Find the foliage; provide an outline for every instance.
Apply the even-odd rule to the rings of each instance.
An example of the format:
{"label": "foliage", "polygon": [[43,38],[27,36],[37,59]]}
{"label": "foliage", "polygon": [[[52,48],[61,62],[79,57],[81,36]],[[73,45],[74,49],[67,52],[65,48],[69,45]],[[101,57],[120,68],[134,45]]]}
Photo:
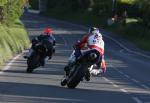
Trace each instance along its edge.
{"label": "foliage", "polygon": [[0,35],[0,64],[4,63],[7,60],[13,56],[13,54],[21,52],[23,50],[28,47],[29,43],[29,39],[27,35],[27,32],[26,32],[24,27],[22,23],[19,21],[15,21],[16,24],[14,26],[10,27],[9,27],[5,25],[0,24],[0,32],[1,30]]}
{"label": "foliage", "polygon": [[138,1],[139,7],[140,8],[143,21],[144,26],[148,28],[150,28],[150,0],[141,0],[143,1]]}
{"label": "foliage", "polygon": [[145,50],[150,51],[150,45],[149,47],[150,41],[150,34],[149,36],[150,30],[148,29],[143,28],[143,27],[140,22],[142,20],[138,19],[140,20],[136,19],[129,18],[128,17],[126,26],[123,26],[119,23],[116,24],[111,27],[111,30],[116,32],[121,36],[122,36],[127,39],[133,42],[139,46],[141,48]]}
{"label": "foliage", "polygon": [[30,3],[31,8],[36,10],[39,9],[39,0],[29,0],[29,5]]}
{"label": "foliage", "polygon": [[18,20],[22,14],[23,12],[23,10],[22,10],[27,1],[28,0],[0,0],[0,31],[0,64],[4,63],[4,62],[12,57],[15,53],[19,53],[20,52],[24,49],[28,47],[29,43],[29,37],[28,39],[27,33],[22,23]]}
{"label": "foliage", "polygon": [[[93,11],[92,12],[96,15],[100,15],[98,16],[108,13],[109,14],[111,14],[112,6],[112,1],[108,0],[103,1],[105,0],[95,0],[93,6],[92,5]],[[110,16],[111,16],[112,15],[110,15]]]}
{"label": "foliage", "polygon": [[9,1],[5,0],[1,0],[3,1],[2,5],[3,4],[0,8],[0,12],[1,10],[0,15],[1,19],[0,19],[2,23],[9,24],[14,23],[15,20],[19,18],[22,14],[23,12],[23,8],[26,2],[26,0],[13,0]]}
{"label": "foliage", "polygon": [[120,2],[128,4],[132,4],[137,1],[135,0],[119,0]]}
{"label": "foliage", "polygon": [[58,2],[55,0],[48,0],[48,5],[47,5],[49,9],[56,8],[63,8],[64,10],[71,11],[76,11],[87,10],[87,9],[90,5],[90,0],[59,0],[59,2]]}
{"label": "foliage", "polygon": [[128,13],[129,16],[132,17],[139,17],[143,19],[143,23],[144,27],[149,28],[150,28],[150,0],[119,0],[118,4],[118,8],[117,8],[119,13],[123,12],[123,8],[124,10],[126,9]]}
{"label": "foliage", "polygon": [[140,17],[140,11],[138,6],[135,2],[135,4],[126,3],[120,2],[117,3],[117,9],[116,7],[117,11],[117,13],[119,16],[123,16],[121,15],[125,12],[123,11],[127,11],[128,17]]}
{"label": "foliage", "polygon": [[[150,43],[150,34],[149,36],[150,30],[149,32],[150,24],[150,0],[113,0],[115,1],[114,6],[112,0],[59,0],[59,2],[55,0],[48,0],[48,5],[49,11],[46,13],[48,13],[50,17],[54,17],[60,19],[72,21],[76,21],[77,23],[81,23],[89,25],[95,25],[101,27],[107,27],[106,24],[107,19],[113,16],[112,15],[112,14],[117,13],[117,21],[113,26],[115,27],[113,29],[116,33],[119,29],[120,30],[119,34],[123,34],[124,36],[128,38],[132,41],[134,41],[143,48],[149,50],[150,50],[150,48],[148,44]],[[127,20],[127,24],[124,26],[122,26],[122,21],[124,20],[123,15],[126,11],[127,15],[126,18],[135,18],[132,20]],[[134,21],[134,23],[129,23],[130,21]],[[114,11],[113,13],[113,6],[115,10]],[[140,20],[137,24],[137,21],[136,20]],[[88,3],[83,3],[86,1]]]}
{"label": "foliage", "polygon": [[4,6],[6,4],[8,0],[0,0],[0,6]]}

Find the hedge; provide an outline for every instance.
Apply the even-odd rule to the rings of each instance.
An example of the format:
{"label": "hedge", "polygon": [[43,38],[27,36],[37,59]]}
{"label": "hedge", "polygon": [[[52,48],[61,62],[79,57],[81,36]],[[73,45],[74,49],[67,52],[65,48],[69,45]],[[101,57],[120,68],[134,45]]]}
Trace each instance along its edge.
{"label": "hedge", "polygon": [[29,46],[29,39],[26,31],[24,27],[19,25],[19,27],[14,26],[10,27],[6,26],[2,24],[0,24],[0,32],[1,30],[0,35],[0,64],[2,64],[13,56],[14,54],[22,52],[23,50]]}

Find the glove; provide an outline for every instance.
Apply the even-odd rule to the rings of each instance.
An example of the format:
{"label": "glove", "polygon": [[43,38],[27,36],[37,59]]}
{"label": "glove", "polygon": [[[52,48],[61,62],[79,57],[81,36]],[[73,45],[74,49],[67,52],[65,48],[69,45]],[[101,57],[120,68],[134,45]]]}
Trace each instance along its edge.
{"label": "glove", "polygon": [[96,75],[100,74],[101,71],[98,69],[94,69],[90,71],[90,74]]}
{"label": "glove", "polygon": [[90,72],[90,74],[97,75],[101,74],[105,74],[106,71],[101,69],[92,69]]}
{"label": "glove", "polygon": [[79,49],[79,45],[80,41],[78,40],[73,46],[74,49]]}
{"label": "glove", "polygon": [[78,48],[78,46],[79,45],[75,44],[73,46],[74,49]]}

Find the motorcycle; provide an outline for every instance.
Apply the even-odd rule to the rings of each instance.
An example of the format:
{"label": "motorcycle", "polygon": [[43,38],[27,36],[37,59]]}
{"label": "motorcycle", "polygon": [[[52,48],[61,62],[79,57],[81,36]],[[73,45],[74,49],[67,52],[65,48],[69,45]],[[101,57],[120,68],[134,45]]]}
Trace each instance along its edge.
{"label": "motorcycle", "polygon": [[[69,75],[64,79],[62,79],[61,84],[63,86],[67,85],[68,88],[72,88],[72,89],[76,87],[83,79],[84,77],[88,82],[90,79],[90,75],[89,68],[95,64],[100,57],[100,55],[98,51],[94,49],[87,51],[82,54],[79,55],[81,56],[77,57],[75,63],[74,62],[72,66],[68,66],[70,67]],[[81,52],[80,53],[82,52],[81,51],[76,49],[75,52],[75,53],[79,52],[77,53]]]}
{"label": "motorcycle", "polygon": [[[41,66],[44,61],[44,60],[46,57],[50,49],[51,51],[53,48],[53,44],[51,42],[47,41],[43,41],[43,42],[38,43],[35,45],[33,53],[31,55],[27,60],[27,68],[26,72],[28,73],[32,73],[34,69],[35,69]],[[50,55],[52,55],[51,53]],[[48,48],[49,47],[51,48]]]}

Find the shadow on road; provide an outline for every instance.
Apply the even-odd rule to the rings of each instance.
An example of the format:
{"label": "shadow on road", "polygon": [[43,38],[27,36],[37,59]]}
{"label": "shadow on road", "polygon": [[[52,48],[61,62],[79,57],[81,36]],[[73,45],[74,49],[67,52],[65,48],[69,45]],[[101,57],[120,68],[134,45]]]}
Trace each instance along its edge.
{"label": "shadow on road", "polygon": [[[31,84],[19,83],[0,82],[0,94],[1,96],[0,96],[1,102],[9,102],[22,103],[20,102],[24,101],[24,103],[62,103],[96,103],[100,102],[105,103],[110,101],[114,103],[122,103],[120,102],[128,98],[128,103],[133,103],[133,101],[127,96],[125,99],[124,96],[127,95],[121,92],[115,91],[96,90],[82,89],[67,89],[63,87],[48,85]],[[7,88],[4,92],[3,90],[4,86],[6,88]],[[10,89],[11,87],[11,91]]]}

